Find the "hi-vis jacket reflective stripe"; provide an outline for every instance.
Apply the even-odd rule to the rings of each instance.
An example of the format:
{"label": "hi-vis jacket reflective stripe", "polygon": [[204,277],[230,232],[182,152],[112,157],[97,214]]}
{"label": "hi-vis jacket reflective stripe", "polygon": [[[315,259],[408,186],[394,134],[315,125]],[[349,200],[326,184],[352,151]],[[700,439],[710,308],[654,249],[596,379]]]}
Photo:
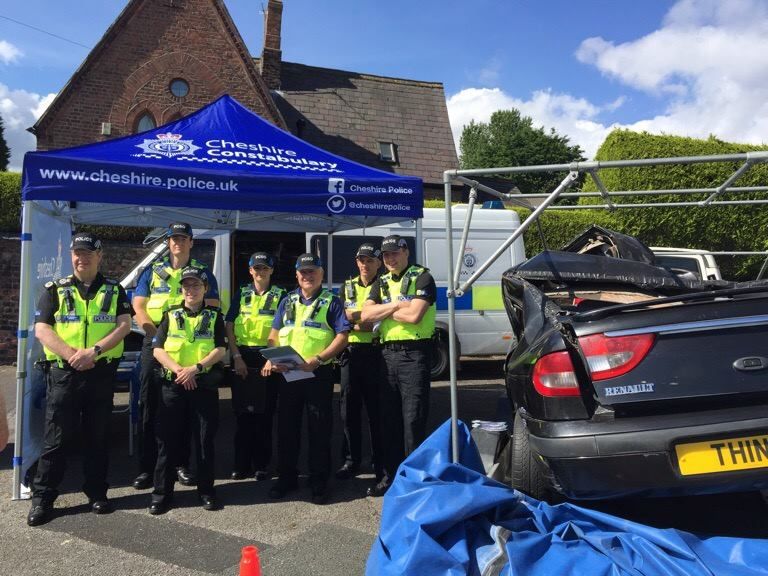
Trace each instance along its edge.
{"label": "hi-vis jacket reflective stripe", "polygon": [[[181,284],[180,280],[182,268],[174,269],[171,265],[169,258],[166,257],[152,264],[152,271],[150,283],[150,293],[147,303],[147,312],[154,324],[159,325],[164,311],[183,303],[183,297],[181,293]],[[207,270],[207,266],[191,258],[188,265]]]}
{"label": "hi-vis jacket reflective stripe", "polygon": [[[435,326],[436,304],[432,303],[420,321],[416,324],[396,321],[390,317],[382,320],[379,330],[382,342],[410,340],[418,340],[431,338],[434,332]],[[380,276],[381,296],[382,303],[387,303],[395,299],[412,300],[416,293],[416,279],[428,269],[412,264],[402,275],[399,281],[393,280],[391,272]]]}
{"label": "hi-vis jacket reflective stripe", "polygon": [[[372,283],[364,287],[359,285],[360,275],[352,279],[348,279],[345,283],[345,298],[344,305],[345,309],[361,310],[370,292]],[[371,343],[376,335],[374,332],[363,332],[350,330],[348,342],[351,344],[360,343]]]}
{"label": "hi-vis jacket reflective stripe", "polygon": [[237,344],[243,346],[266,346],[274,316],[280,301],[286,294],[285,290],[274,285],[262,295],[255,292],[254,284],[241,287],[240,296],[240,311],[234,321],[234,332]]}
{"label": "hi-vis jacket reflective stripe", "polygon": [[[288,296],[289,300],[286,304],[283,319],[283,326],[279,331],[279,341],[282,346],[290,345],[306,361],[319,354],[329,346],[335,337],[335,332],[327,322],[327,315],[333,295],[330,291],[323,289],[316,299],[309,305],[302,304],[299,293],[295,291]],[[327,359],[325,363],[329,363],[333,359]]]}
{"label": "hi-vis jacket reflective stripe", "polygon": [[[69,345],[76,348],[90,348],[112,331],[117,325],[118,284],[113,280],[106,279],[93,298],[89,301],[82,299],[72,277],[70,276],[45,286],[49,289],[56,289],[59,301],[59,308],[55,318],[54,330],[61,339]],[[124,346],[122,340],[118,345],[102,354],[101,358],[114,359],[122,356]],[[60,361],[65,360],[45,347],[46,359]]]}
{"label": "hi-vis jacket reflective stripe", "polygon": [[[197,364],[215,348],[214,333],[214,326],[219,311],[213,307],[205,307],[196,316],[189,316],[186,310],[182,306],[171,308],[168,312],[168,328],[167,335],[163,348],[173,360],[183,367],[188,367]],[[206,367],[205,372],[209,371],[211,367]]]}

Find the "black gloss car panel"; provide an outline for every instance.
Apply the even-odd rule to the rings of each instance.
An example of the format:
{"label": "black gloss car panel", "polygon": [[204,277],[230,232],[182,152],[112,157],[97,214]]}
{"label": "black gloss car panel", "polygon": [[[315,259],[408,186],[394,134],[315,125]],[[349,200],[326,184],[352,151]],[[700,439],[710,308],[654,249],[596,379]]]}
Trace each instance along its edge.
{"label": "black gloss car panel", "polygon": [[[538,466],[552,489],[575,499],[610,498],[632,494],[662,495],[697,494],[768,488],[768,458],[751,469],[689,467],[682,474],[677,447],[683,450],[709,450],[709,441],[739,442],[752,436],[768,438],[768,282],[737,283],[679,278],[669,270],[656,267],[642,249],[622,250],[626,236],[619,243],[603,242],[610,250],[603,255],[595,253],[545,252],[506,272],[501,283],[504,300],[518,345],[506,358],[506,385],[516,413],[516,431],[526,436],[523,467]],[[611,361],[631,367],[625,374],[603,379],[593,377],[588,352],[595,367],[606,358],[602,347],[584,348],[585,338],[614,347],[609,339],[651,333],[654,341],[638,364],[626,362],[626,354],[610,355]],[[543,370],[566,370],[566,382],[578,381],[578,396],[551,396],[551,388],[536,389],[533,382],[534,366],[544,356],[567,350],[571,363],[551,363]],[[529,493],[542,492],[535,476],[519,475],[513,482],[529,482]],[[589,230],[568,248],[579,250],[592,245]],[[599,228],[601,242],[612,232]],[[619,257],[624,251],[631,260]]]}

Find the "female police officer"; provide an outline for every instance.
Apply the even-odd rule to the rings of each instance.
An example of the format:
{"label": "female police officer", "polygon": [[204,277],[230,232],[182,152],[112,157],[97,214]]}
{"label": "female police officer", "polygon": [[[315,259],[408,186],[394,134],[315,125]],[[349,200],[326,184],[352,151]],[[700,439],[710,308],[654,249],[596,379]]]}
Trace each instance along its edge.
{"label": "female police officer", "polygon": [[199,268],[188,266],[181,272],[181,285],[184,301],[182,305],[173,307],[164,313],[153,342],[154,356],[163,368],[160,400],[157,417],[158,456],[154,474],[154,487],[149,512],[153,514],[161,514],[167,511],[171,504],[176,476],[174,465],[186,439],[182,423],[187,413],[191,414],[191,424],[196,456],[198,476],[197,491],[204,510],[216,510],[218,506],[214,490],[214,437],[218,424],[218,385],[224,375],[220,363],[224,355],[227,343],[223,319],[218,308],[204,305],[204,296],[208,288],[207,272]]}

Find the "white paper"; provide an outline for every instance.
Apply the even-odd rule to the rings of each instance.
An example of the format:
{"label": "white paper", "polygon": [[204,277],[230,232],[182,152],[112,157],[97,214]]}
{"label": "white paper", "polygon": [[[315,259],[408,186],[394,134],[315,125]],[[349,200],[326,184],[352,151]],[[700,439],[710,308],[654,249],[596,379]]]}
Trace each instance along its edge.
{"label": "white paper", "polygon": [[[282,347],[267,348],[261,349],[260,353],[274,364],[282,364],[295,367],[306,362],[291,346],[280,346]],[[286,372],[279,373],[284,377],[287,382],[291,382],[315,377],[314,372],[309,372],[297,369],[291,369]]]}

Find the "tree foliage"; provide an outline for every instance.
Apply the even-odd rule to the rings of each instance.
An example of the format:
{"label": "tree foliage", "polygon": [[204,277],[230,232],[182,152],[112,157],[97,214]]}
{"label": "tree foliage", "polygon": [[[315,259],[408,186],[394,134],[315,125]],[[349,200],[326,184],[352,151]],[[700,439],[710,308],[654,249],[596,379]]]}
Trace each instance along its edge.
{"label": "tree foliage", "polygon": [[2,117],[0,115],[0,172],[6,171],[8,167],[10,159],[10,150],[4,137],[4,125]]}
{"label": "tree foliage", "polygon": [[[464,129],[460,140],[461,162],[462,169],[485,168],[547,164],[559,164],[584,160],[583,151],[578,145],[570,144],[568,137],[560,135],[552,128],[547,132],[543,127],[535,128],[531,117],[523,116],[515,109],[494,112],[488,123],[471,121]],[[565,174],[539,173],[537,174],[516,174],[508,176],[523,193],[549,193],[561,182]]]}
{"label": "tree foliage", "polygon": [[[648,245],[657,245],[704,249],[714,251],[751,251],[768,249],[768,210],[759,205],[723,206],[622,209],[614,213],[619,231],[636,236]],[[617,130],[609,135],[598,151],[595,160],[613,160],[732,154],[758,150],[768,150],[768,146],[760,146],[725,142],[711,136],[707,139],[700,139]],[[600,170],[600,176],[609,191],[656,190],[690,188],[714,188],[720,185],[739,167],[741,163],[708,163],[692,165],[674,164],[669,165]],[[740,258],[718,257],[717,259],[725,277],[741,279],[754,278],[763,258]],[[739,187],[768,185],[768,167],[764,164],[752,168],[731,185]],[[768,193],[725,193],[718,198],[723,200],[768,199]],[[643,197],[623,197],[620,203],[634,203],[654,201],[680,201],[669,196],[654,195]],[[704,200],[709,194],[702,193],[685,197],[689,201]],[[596,191],[595,184],[588,178],[583,187],[584,191]],[[595,203],[592,198],[580,200],[587,204]]]}

